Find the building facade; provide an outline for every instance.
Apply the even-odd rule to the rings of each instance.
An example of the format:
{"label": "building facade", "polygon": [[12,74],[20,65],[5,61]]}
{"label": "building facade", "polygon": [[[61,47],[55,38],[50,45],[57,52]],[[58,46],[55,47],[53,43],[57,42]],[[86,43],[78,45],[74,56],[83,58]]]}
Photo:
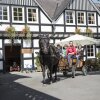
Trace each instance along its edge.
{"label": "building facade", "polygon": [[[84,35],[88,35],[91,33],[93,38],[98,39],[99,42],[100,40],[100,15],[99,6],[95,4],[92,0],[0,0],[0,50],[0,70],[8,70],[11,65],[13,62],[17,62],[20,67],[21,65],[21,69],[32,68],[35,66],[35,59],[33,59],[37,56],[35,52],[39,52],[39,47],[38,42],[39,40],[38,35],[41,34],[49,34],[50,38],[50,43],[54,43],[60,40],[70,36],[76,33],[78,29],[80,30],[80,34]],[[96,57],[96,53],[100,50],[100,45],[97,45],[93,44],[95,45],[90,45],[85,47],[87,48],[85,52],[87,60],[89,58],[94,58]],[[30,31],[31,35],[30,39],[26,39],[23,35],[22,33],[25,26],[29,26],[28,27]],[[14,27],[15,36],[13,38],[9,38],[7,28],[9,27]],[[87,34],[87,29],[91,30]]]}

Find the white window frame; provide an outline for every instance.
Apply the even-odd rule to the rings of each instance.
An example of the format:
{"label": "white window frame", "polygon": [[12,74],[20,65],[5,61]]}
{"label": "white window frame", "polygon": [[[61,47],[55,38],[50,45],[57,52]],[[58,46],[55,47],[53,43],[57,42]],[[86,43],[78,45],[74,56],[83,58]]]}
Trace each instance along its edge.
{"label": "white window frame", "polygon": [[[12,22],[17,23],[24,23],[25,21],[25,16],[24,13],[25,15],[24,11],[24,7],[17,6],[13,6],[12,9]],[[20,21],[15,21],[14,18],[13,12],[14,10],[13,9],[15,8],[22,8],[22,19],[24,20]]]}
{"label": "white window frame", "polygon": [[[67,25],[75,25],[75,12],[71,10],[66,10],[65,13],[65,20]],[[66,15],[66,13],[68,12],[72,12],[73,19],[73,23],[67,23],[66,18],[67,13]]]}
{"label": "white window frame", "polygon": [[93,46],[93,56],[88,56],[88,49],[87,52],[87,58],[95,58],[95,45],[91,45],[89,46]]}
{"label": "white window frame", "polygon": [[8,20],[0,20],[0,22],[9,22],[10,21],[9,18],[9,6],[1,5],[0,6],[3,7],[7,7],[7,14]]}
{"label": "white window frame", "polygon": [[[27,23],[38,23],[38,13],[38,8],[32,7],[27,7],[27,12],[26,10],[27,14]],[[36,9],[36,18],[37,20],[35,21],[28,21],[28,9]]]}
{"label": "white window frame", "polygon": [[[78,11],[77,14],[77,18],[76,16],[77,20],[77,24],[80,25],[86,25],[86,13],[82,11]],[[84,23],[78,23],[78,13],[84,13]]]}
{"label": "white window frame", "polygon": [[90,24],[88,23],[89,26],[93,26],[96,25],[96,13],[92,12],[88,12],[87,15],[87,21],[88,19],[88,15],[89,13],[94,14],[94,19],[95,23],[94,24]]}

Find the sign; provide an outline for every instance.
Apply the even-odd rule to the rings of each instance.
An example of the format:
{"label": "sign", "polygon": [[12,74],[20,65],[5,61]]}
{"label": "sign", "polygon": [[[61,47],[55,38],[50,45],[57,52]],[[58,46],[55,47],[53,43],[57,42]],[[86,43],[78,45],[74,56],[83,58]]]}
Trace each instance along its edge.
{"label": "sign", "polygon": [[21,53],[23,54],[28,53],[32,53],[34,51],[31,49],[21,49]]}

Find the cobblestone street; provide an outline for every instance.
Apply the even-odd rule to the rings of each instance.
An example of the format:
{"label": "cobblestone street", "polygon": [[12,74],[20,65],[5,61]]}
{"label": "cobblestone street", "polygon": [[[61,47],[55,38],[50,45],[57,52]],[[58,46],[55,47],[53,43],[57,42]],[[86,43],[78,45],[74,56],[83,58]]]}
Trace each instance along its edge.
{"label": "cobblestone street", "polygon": [[51,84],[49,84],[43,85],[41,81],[42,81],[42,73],[40,72],[27,73],[23,72],[24,73],[18,72],[11,72],[13,73],[1,74],[0,75],[0,100],[99,100],[100,98],[100,72],[93,72],[86,76],[84,76],[80,73],[77,73],[77,76],[75,78],[71,78],[71,77],[69,74],[68,77],[63,77],[62,73],[58,73],[58,81]]}

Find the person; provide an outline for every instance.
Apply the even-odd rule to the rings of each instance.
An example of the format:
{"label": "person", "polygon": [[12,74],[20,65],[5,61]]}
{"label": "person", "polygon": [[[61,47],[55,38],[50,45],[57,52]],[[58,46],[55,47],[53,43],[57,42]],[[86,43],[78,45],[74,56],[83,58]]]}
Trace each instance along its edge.
{"label": "person", "polygon": [[75,57],[76,53],[76,49],[74,45],[73,46],[73,41],[71,41],[70,40],[69,45],[66,51],[67,53],[69,66],[70,68],[72,64],[72,61]]}
{"label": "person", "polygon": [[69,45],[65,44],[62,51],[62,55],[66,60],[67,58],[67,54],[66,50],[68,46]]}
{"label": "person", "polygon": [[58,45],[57,43],[57,53],[58,51],[61,57],[62,55],[62,48],[59,43]]}
{"label": "person", "polygon": [[76,53],[77,63],[77,67],[80,67],[80,60],[82,59],[83,51],[82,46],[80,44],[78,47],[77,45]]}

